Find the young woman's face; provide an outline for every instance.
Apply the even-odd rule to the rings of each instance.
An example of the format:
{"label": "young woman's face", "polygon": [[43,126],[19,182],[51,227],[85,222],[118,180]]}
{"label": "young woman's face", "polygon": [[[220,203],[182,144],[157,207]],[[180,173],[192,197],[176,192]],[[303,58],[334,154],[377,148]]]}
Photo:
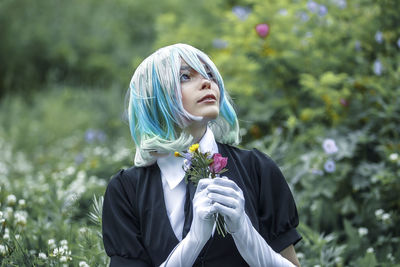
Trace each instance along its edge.
{"label": "young woman's face", "polygon": [[195,116],[200,116],[206,119],[216,119],[219,114],[220,93],[219,88],[214,79],[212,72],[206,67],[208,78],[203,77],[202,75],[190,67],[186,62],[182,61],[180,72],[180,78],[182,98],[182,103],[185,110],[189,113]]}

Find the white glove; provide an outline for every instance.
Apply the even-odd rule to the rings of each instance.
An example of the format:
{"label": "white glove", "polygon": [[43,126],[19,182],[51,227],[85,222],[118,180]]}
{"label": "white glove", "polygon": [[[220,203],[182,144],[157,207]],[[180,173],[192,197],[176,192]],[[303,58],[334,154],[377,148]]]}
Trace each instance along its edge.
{"label": "white glove", "polygon": [[213,183],[207,187],[208,197],[215,202],[213,205],[216,211],[224,216],[225,221],[228,231],[231,233],[238,250],[241,255],[250,266],[274,266],[279,267],[294,266],[293,264],[271,248],[252,225],[250,220],[244,210],[244,204],[245,202],[242,190],[237,186],[235,182],[224,177],[213,179]]}
{"label": "white glove", "polygon": [[212,179],[213,183],[207,187],[208,197],[214,202],[213,206],[216,212],[224,216],[225,222],[228,232],[233,233],[237,232],[243,223],[245,218],[244,204],[245,202],[242,190],[239,188],[235,182],[225,177]]}
{"label": "white glove", "polygon": [[216,212],[211,200],[207,195],[208,192],[207,189],[208,186],[213,183],[213,179],[205,178],[199,181],[193,200],[193,218],[190,231],[189,232],[198,242],[203,243],[207,242],[210,237],[211,236],[215,220],[213,214]]}

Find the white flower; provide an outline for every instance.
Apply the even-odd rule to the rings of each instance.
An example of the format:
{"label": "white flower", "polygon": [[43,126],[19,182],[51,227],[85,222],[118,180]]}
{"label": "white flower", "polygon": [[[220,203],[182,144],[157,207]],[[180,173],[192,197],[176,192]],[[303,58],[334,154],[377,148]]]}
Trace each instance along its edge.
{"label": "white flower", "polygon": [[358,230],[358,232],[360,236],[361,237],[362,237],[368,234],[368,229],[364,227],[360,227]]}
{"label": "white flower", "polygon": [[3,236],[4,241],[5,240],[9,240],[10,238],[9,233],[5,233]]}
{"label": "white flower", "polygon": [[385,221],[386,221],[390,220],[390,216],[391,217],[389,213],[384,213],[382,216],[382,220]]}
{"label": "white flower", "polygon": [[334,140],[332,139],[325,139],[322,146],[325,152],[325,153],[329,154],[333,154],[339,151]]}
{"label": "white flower", "polygon": [[54,239],[50,239],[48,240],[48,244],[50,247],[54,247],[55,245],[55,240]]}
{"label": "white flower", "polygon": [[6,256],[4,255],[6,255],[8,251],[7,252],[7,247],[3,245],[0,245],[0,255]]}
{"label": "white flower", "polygon": [[68,244],[68,241],[66,240],[61,240],[60,243],[60,245],[65,246],[69,245]]}
{"label": "white flower", "polygon": [[46,260],[47,259],[47,255],[45,253],[41,252],[38,254],[38,258],[41,259]]}
{"label": "white flower", "polygon": [[16,211],[14,215],[15,224],[18,225],[25,226],[27,223],[27,212],[25,211]]}
{"label": "white flower", "polygon": [[57,248],[56,247],[53,251],[53,255],[55,256],[59,255],[59,249]]}
{"label": "white flower", "polygon": [[25,207],[26,205],[26,201],[24,199],[20,199],[18,202],[18,205],[22,207]]}
{"label": "white flower", "polygon": [[396,161],[399,157],[400,156],[396,153],[392,153],[391,155],[390,153],[389,159],[392,161]]}
{"label": "white flower", "polygon": [[370,247],[367,249],[367,253],[374,253],[374,249],[371,247]]}
{"label": "white flower", "polygon": [[13,209],[12,207],[6,207],[5,213],[4,216],[5,219],[10,219],[13,215],[14,210]]}
{"label": "white flower", "polygon": [[17,200],[15,195],[12,194],[7,196],[7,201],[6,199],[7,204],[12,206],[13,205],[15,204]]}
{"label": "white flower", "polygon": [[60,262],[67,262],[67,257],[65,256],[61,256],[60,258]]}
{"label": "white flower", "polygon": [[79,267],[91,267],[84,261],[80,261],[79,263]]}
{"label": "white flower", "polygon": [[87,228],[86,227],[82,227],[79,229],[79,233],[82,235],[87,233]]}
{"label": "white flower", "polygon": [[16,234],[15,237],[18,241],[21,237],[19,234]]}
{"label": "white flower", "polygon": [[336,169],[335,162],[332,160],[327,160],[325,164],[324,163],[324,168],[326,172],[331,173],[335,171]]}
{"label": "white flower", "polygon": [[384,210],[383,209],[379,209],[375,211],[375,216],[377,217],[381,217],[384,212]]}
{"label": "white flower", "polygon": [[61,256],[62,255],[64,254],[66,250],[64,246],[58,248],[58,252]]}

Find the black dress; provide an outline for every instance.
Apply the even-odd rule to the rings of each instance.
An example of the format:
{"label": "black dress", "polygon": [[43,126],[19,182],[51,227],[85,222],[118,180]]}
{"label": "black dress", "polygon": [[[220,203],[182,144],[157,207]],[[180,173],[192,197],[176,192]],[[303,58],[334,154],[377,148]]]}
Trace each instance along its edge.
{"label": "black dress", "polygon": [[[173,249],[179,242],[174,233],[167,214],[159,168],[156,163],[147,167],[133,167],[126,170],[122,170],[113,177],[108,186],[105,195],[103,209],[103,240],[106,252],[111,258],[111,266],[157,266],[163,263]],[[277,166],[269,157],[257,150],[244,150],[231,146],[217,143],[220,155],[228,157],[227,172],[223,174],[231,179],[242,189],[245,200],[245,211],[254,227],[272,248],[278,252],[299,241],[301,237],[296,230],[299,220],[294,200],[285,179]],[[206,244],[193,266],[248,266],[239,253],[230,234],[223,238],[215,233]]]}

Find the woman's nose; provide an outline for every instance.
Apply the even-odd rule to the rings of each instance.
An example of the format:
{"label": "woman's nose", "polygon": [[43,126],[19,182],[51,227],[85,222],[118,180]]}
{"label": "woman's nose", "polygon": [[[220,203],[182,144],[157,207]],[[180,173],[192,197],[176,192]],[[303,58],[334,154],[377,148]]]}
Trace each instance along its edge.
{"label": "woman's nose", "polygon": [[211,81],[208,79],[203,77],[201,87],[203,89],[210,89],[211,87]]}

